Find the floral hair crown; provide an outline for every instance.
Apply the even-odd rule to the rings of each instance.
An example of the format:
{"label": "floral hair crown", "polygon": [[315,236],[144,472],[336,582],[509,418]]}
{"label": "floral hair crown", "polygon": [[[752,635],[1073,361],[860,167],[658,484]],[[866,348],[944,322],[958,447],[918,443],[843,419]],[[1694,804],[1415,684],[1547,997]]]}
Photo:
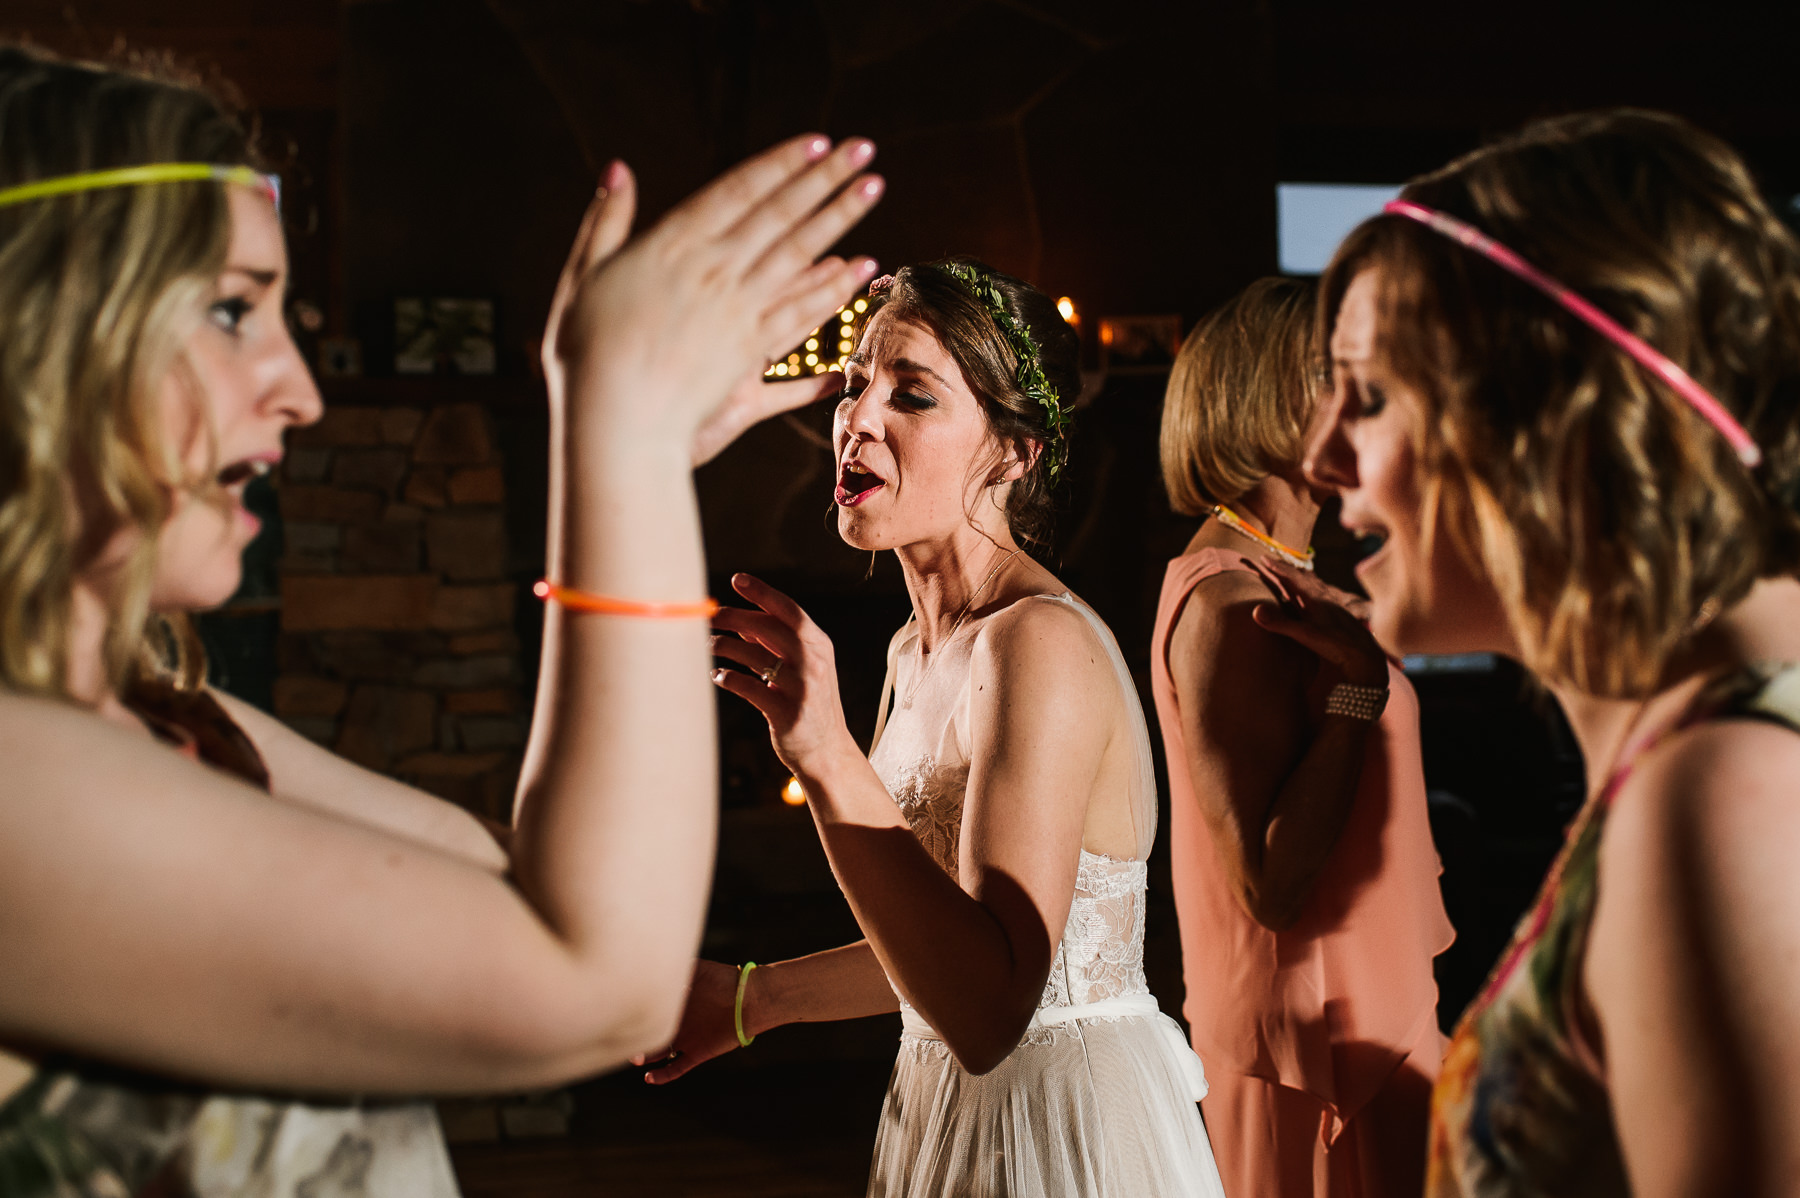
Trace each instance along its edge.
{"label": "floral hair crown", "polygon": [[1005,298],[990,275],[970,263],[936,263],[934,268],[955,279],[987,310],[1017,358],[1016,384],[1025,395],[1044,409],[1050,438],[1044,450],[1049,476],[1054,483],[1067,461],[1069,415],[1061,404],[1057,390],[1048,380],[1043,370],[1039,347],[1024,324],[1011,314]]}

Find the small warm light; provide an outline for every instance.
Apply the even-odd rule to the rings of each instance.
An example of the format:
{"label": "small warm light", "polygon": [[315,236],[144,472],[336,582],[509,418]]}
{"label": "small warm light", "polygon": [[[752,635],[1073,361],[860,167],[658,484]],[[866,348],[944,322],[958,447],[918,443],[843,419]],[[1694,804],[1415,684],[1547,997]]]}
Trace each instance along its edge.
{"label": "small warm light", "polygon": [[853,322],[855,313],[850,309],[847,308],[840,311],[838,315],[840,320],[843,324],[848,325]]}
{"label": "small warm light", "polygon": [[867,299],[859,298],[854,301],[853,307],[856,313],[861,313],[866,312],[868,307]]}
{"label": "small warm light", "polygon": [[805,349],[809,351],[817,351],[820,347],[820,343],[818,337],[810,337],[805,343]]}
{"label": "small warm light", "polygon": [[789,364],[797,366],[800,362],[800,354],[797,352],[790,354],[787,359]]}
{"label": "small warm light", "polygon": [[775,375],[785,377],[789,372],[787,363],[783,362],[775,365],[773,369]]}
{"label": "small warm light", "polygon": [[805,805],[806,799],[804,791],[797,777],[791,777],[782,789],[781,795],[783,802],[791,806]]}
{"label": "small warm light", "polygon": [[831,368],[826,363],[817,363],[812,366],[812,372],[815,374],[822,374]]}
{"label": "small warm light", "polygon": [[[808,353],[805,358],[805,361],[808,366],[814,366],[818,364],[819,360],[818,354],[816,353]],[[812,343],[814,349],[816,349],[816,343]]]}
{"label": "small warm light", "polygon": [[852,351],[854,347],[852,342],[848,339],[841,339],[838,344],[838,348],[841,354],[846,355]]}
{"label": "small warm light", "polygon": [[1076,306],[1070,297],[1065,296],[1058,299],[1057,304],[1057,310],[1065,321],[1071,323],[1078,323],[1078,318]]}

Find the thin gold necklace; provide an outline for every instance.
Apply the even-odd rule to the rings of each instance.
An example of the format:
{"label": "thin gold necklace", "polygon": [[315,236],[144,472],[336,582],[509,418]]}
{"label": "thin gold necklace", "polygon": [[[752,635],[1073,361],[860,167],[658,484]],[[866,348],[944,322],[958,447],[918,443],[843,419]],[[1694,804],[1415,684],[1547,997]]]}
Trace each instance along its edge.
{"label": "thin gold necklace", "polygon": [[1296,550],[1261,532],[1248,524],[1231,509],[1221,504],[1214,504],[1210,511],[1224,526],[1261,544],[1286,563],[1304,571],[1313,571],[1315,551],[1310,545],[1304,551]]}
{"label": "thin gold necklace", "polygon": [[[940,643],[939,652],[950,642],[973,609],[976,602],[998,575],[1021,550],[1014,549],[994,567],[961,608],[949,631]],[[925,654],[921,630],[919,645],[922,665],[906,692],[903,702],[908,707],[937,659],[938,653]]]}

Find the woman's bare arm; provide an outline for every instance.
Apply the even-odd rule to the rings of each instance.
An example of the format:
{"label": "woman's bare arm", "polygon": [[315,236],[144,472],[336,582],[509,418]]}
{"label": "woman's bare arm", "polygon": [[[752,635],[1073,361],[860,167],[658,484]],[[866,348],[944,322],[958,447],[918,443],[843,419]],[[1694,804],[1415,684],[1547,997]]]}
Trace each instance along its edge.
{"label": "woman's bare arm", "polygon": [[[0,987],[0,1041],[36,1052],[64,1050],[214,1083],[284,1089],[453,1092],[543,1085],[611,1066],[668,1037],[679,1010],[705,905],[716,809],[707,643],[703,622],[575,616],[551,609],[509,886],[487,865],[407,836],[266,795],[65,704],[0,696],[0,752],[8,762],[8,796],[0,806],[0,959],[18,984]],[[851,182],[868,155],[850,144],[821,159],[816,139],[795,139],[725,176],[627,246],[632,181],[620,168],[588,216],[557,291],[546,349],[552,420],[550,567],[566,585],[642,600],[694,600],[705,582],[690,465],[698,434],[775,347],[796,341],[870,273],[870,262],[812,261],[875,201],[879,181]]]}
{"label": "woman's bare arm", "polygon": [[1800,843],[1800,736],[1779,727],[1734,721],[1702,725],[1645,756],[1615,798],[1601,849],[1599,894],[1583,976],[1603,1038],[1606,1077],[1632,1191],[1646,1198],[1687,1198],[1726,1193],[1761,1198],[1800,1193],[1800,915],[1800,871],[1794,867],[1794,846]]}
{"label": "woman's bare arm", "polygon": [[[786,1024],[840,1020],[896,1012],[899,1001],[866,940],[798,958],[759,965],[744,979],[743,1019],[746,1035],[752,1037]],[[644,1077],[651,1084],[667,1084],[707,1061],[739,1048],[736,1024],[737,991],[741,967],[703,960],[696,963],[685,1012],[674,1039],[661,1050],[633,1057],[637,1065],[654,1064]]]}
{"label": "woman's bare arm", "polygon": [[730,672],[720,682],[770,713],[779,750],[802,782],[834,872],[887,978],[932,1025],[966,1069],[979,1074],[993,1068],[1015,1047],[1037,1005],[1069,910],[1089,800],[1118,719],[1114,707],[1096,712],[1096,697],[1117,694],[1117,682],[1105,651],[1080,614],[1051,603],[1022,603],[992,618],[977,636],[972,658],[971,766],[963,813],[958,881],[944,872],[916,840],[884,786],[843,726],[829,641],[788,598],[748,580],[739,588],[774,617],[738,612],[729,623],[781,643],[777,651],[785,660],[782,692],[771,692],[749,675]]}
{"label": "woman's bare arm", "polygon": [[[1267,584],[1250,573],[1229,570],[1197,584],[1170,636],[1168,662],[1177,697],[1193,792],[1219,852],[1219,863],[1247,914],[1274,931],[1289,927],[1299,918],[1318,876],[1342,832],[1357,791],[1372,722],[1328,715],[1309,738],[1307,691],[1320,659],[1300,644],[1261,625],[1251,613],[1274,600]],[[1386,684],[1386,662],[1375,654],[1382,682]]]}
{"label": "woman's bare arm", "polygon": [[467,860],[498,875],[507,872],[508,856],[492,832],[464,808],[366,769],[312,742],[254,706],[223,692],[213,691],[215,698],[255,745],[270,773],[271,792],[278,798],[310,806]]}

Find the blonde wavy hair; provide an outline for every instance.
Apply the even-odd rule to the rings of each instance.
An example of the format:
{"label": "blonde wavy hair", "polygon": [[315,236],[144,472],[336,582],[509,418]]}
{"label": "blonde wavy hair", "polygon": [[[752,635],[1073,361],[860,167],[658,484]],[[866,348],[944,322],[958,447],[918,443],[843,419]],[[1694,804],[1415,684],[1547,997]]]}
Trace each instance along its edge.
{"label": "blonde wavy hair", "polygon": [[1318,400],[1318,356],[1313,347],[1315,288],[1311,281],[1272,277],[1260,279],[1201,321],[1184,342],[1170,373],[1161,420],[1160,455],[1165,487],[1174,511],[1191,516],[1208,512],[1214,504],[1229,503],[1271,475],[1298,467],[1302,457],[1306,428]]}
{"label": "blonde wavy hair", "polygon": [[[164,444],[156,397],[172,371],[182,370],[180,350],[224,264],[231,224],[223,183],[196,181],[97,190],[0,207],[0,685],[25,693],[65,697],[74,583],[122,529],[139,532],[111,597],[104,658],[110,684],[120,689],[152,672],[187,688],[198,684],[202,667],[186,620],[154,617],[149,606],[159,530],[170,512],[172,489],[183,482],[178,447]],[[245,128],[216,97],[155,64],[120,69],[62,60],[25,48],[0,45],[0,188],[64,174],[167,161],[253,164]]]}
{"label": "blonde wavy hair", "polygon": [[1421,393],[1427,412],[1418,436],[1428,535],[1446,535],[1496,586],[1526,665],[1537,674],[1601,696],[1640,696],[1653,691],[1672,653],[1709,615],[1742,599],[1757,579],[1796,573],[1800,557],[1800,245],[1764,202],[1742,160],[1723,142],[1670,115],[1620,109],[1542,121],[1407,185],[1405,197],[1468,221],[1596,304],[1697,378],[1746,426],[1766,457],[1753,473],[1686,402],[1560,306],[1475,253],[1406,219],[1378,216],[1351,233],[1323,277],[1318,315],[1324,339],[1354,276],[1377,271],[1380,348],[1395,370]]}

